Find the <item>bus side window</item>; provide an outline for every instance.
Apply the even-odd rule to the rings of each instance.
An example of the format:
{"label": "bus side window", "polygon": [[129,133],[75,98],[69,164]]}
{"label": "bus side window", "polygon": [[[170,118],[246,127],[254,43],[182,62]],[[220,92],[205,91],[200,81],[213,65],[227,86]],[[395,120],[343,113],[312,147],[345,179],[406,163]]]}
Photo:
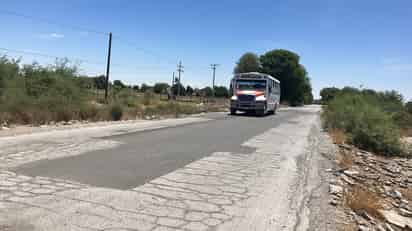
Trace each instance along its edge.
{"label": "bus side window", "polygon": [[269,89],[269,93],[272,93],[273,91],[273,84],[272,80],[269,80],[269,84],[268,89]]}
{"label": "bus side window", "polygon": [[276,93],[275,85],[275,81],[273,80],[271,80],[272,84],[272,92]]}

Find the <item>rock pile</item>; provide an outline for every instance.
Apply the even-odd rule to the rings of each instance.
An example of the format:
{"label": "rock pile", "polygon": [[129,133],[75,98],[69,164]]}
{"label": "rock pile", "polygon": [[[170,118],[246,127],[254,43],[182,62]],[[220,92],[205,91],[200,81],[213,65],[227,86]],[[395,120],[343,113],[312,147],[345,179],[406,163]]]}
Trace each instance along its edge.
{"label": "rock pile", "polygon": [[[337,177],[330,184],[331,204],[343,210],[347,220],[354,224],[355,230],[370,230],[395,231],[408,230],[412,231],[412,159],[400,158],[388,158],[380,156],[361,150],[349,145],[344,144],[339,146],[341,153],[350,156],[350,165],[346,165],[335,170],[329,169]],[[364,210],[353,211],[346,202],[346,198],[349,192],[356,187],[361,187],[371,192],[378,197],[379,205],[377,212],[380,216],[376,217]]]}

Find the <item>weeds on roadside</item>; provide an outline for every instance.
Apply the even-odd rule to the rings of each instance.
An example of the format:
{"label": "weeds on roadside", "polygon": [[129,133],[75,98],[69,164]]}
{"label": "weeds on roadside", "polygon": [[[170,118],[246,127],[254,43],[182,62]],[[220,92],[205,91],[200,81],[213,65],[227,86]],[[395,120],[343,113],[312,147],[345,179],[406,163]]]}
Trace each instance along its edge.
{"label": "weeds on roadside", "polygon": [[354,162],[354,160],[352,154],[353,153],[342,151],[342,149],[339,153],[338,160],[338,165],[343,169],[347,169],[353,166]]}
{"label": "weeds on roadside", "polygon": [[358,228],[354,223],[350,223],[352,224],[346,224],[342,225],[339,229],[338,227],[338,231],[358,231],[357,227]]}
{"label": "weeds on roadside", "polygon": [[401,192],[404,198],[407,199],[411,204],[412,202],[412,189],[408,188],[409,189],[402,189]]}
{"label": "weeds on roadside", "polygon": [[[7,124],[30,124],[39,125],[54,122],[77,120],[85,120],[94,121],[144,118],[146,116],[172,116],[176,117],[180,115],[198,113],[209,108],[201,107],[195,102],[180,102],[162,101],[160,96],[147,89],[143,95],[126,86],[120,87],[113,84],[110,91],[108,100],[103,99],[101,92],[95,88],[95,80],[102,77],[91,78],[79,75],[77,66],[71,66],[67,59],[57,60],[54,65],[42,66],[36,63],[29,65],[21,65],[19,61],[0,56],[0,125]],[[215,110],[214,106],[209,109]]]}
{"label": "weeds on roadside", "polygon": [[404,154],[401,147],[400,136],[400,130],[393,121],[391,116],[377,105],[374,100],[370,100],[369,98],[359,94],[341,94],[343,95],[336,96],[325,108],[322,115],[325,127],[330,131],[339,130],[345,133],[349,142],[360,148],[384,155],[400,155]]}
{"label": "weeds on roadside", "polygon": [[367,189],[357,185],[352,188],[345,196],[344,200],[346,205],[350,208],[356,213],[360,215],[365,212],[371,216],[375,218],[380,220],[384,220],[384,217],[379,210],[383,209],[382,208],[379,196],[375,193]]}
{"label": "weeds on roadside", "polygon": [[336,129],[332,129],[329,131],[329,135],[331,136],[333,142],[338,145],[344,144],[346,140],[346,136],[342,130]]}

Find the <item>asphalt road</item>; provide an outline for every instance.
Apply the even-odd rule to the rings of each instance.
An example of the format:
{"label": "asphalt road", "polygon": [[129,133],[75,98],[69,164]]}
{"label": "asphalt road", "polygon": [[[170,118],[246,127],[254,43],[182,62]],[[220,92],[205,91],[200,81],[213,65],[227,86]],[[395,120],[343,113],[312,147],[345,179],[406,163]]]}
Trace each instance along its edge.
{"label": "asphalt road", "polygon": [[196,231],[200,230],[233,231],[289,230],[293,231],[314,230],[318,231],[337,230],[330,218],[334,216],[335,208],[329,204],[328,182],[331,176],[325,170],[333,167],[326,155],[333,155],[334,146],[322,131],[319,116],[321,108],[317,106],[304,107],[282,109],[279,114],[264,117],[244,116],[231,116],[221,113],[215,113],[185,118],[156,121],[126,121],[103,126],[96,124],[85,127],[50,130],[23,135],[0,138],[0,229],[29,231],[34,230],[131,230],[154,231],[175,230]]}
{"label": "asphalt road", "polygon": [[114,148],[90,152],[82,155],[50,160],[42,160],[21,166],[16,169],[16,173],[32,176],[41,176],[71,180],[95,186],[122,189],[130,189],[143,184],[151,180],[175,170],[215,152],[234,152],[249,153],[254,150],[240,145],[252,137],[285,123],[308,112],[291,110],[293,111],[283,111],[277,114],[264,117],[246,116],[231,116],[224,114],[209,114],[210,121],[148,131],[139,132],[102,138],[117,141],[123,144]]}

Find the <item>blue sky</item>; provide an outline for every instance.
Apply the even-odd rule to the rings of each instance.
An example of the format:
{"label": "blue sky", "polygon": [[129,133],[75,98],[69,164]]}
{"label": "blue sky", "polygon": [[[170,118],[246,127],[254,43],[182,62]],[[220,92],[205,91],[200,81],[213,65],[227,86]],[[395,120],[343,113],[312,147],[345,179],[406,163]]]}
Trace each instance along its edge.
{"label": "blue sky", "polygon": [[[102,0],[79,0],[59,1],[53,0],[31,1],[4,1],[0,7],[0,20],[2,24],[2,36],[0,36],[0,48],[6,48],[44,53],[73,59],[80,58],[91,62],[81,64],[82,72],[89,74],[104,73],[107,41],[106,36],[72,28],[45,23],[40,20],[29,19],[6,14],[3,10],[14,11],[37,18],[43,18],[57,23],[89,28],[98,31],[110,31],[114,33],[112,79],[120,79],[131,84],[142,83],[169,82],[179,60],[183,61],[185,72],[182,78],[183,83],[201,87],[211,84],[210,63],[220,63],[217,73],[217,84],[227,85],[232,73],[235,62],[245,52],[250,51],[261,54],[272,49],[282,48],[291,50],[301,55],[301,62],[308,69],[316,97],[321,88],[328,86],[361,86],[382,90],[399,90],[407,99],[412,99],[412,22],[412,2],[407,0],[379,1],[373,0],[320,0],[306,1],[296,0],[284,1],[262,0],[249,1],[237,0],[213,0],[205,1],[183,0],[172,1],[166,0],[120,0],[116,1]],[[54,59],[13,53],[7,53],[11,56],[23,56],[24,63],[36,60],[43,64],[52,63]]]}

